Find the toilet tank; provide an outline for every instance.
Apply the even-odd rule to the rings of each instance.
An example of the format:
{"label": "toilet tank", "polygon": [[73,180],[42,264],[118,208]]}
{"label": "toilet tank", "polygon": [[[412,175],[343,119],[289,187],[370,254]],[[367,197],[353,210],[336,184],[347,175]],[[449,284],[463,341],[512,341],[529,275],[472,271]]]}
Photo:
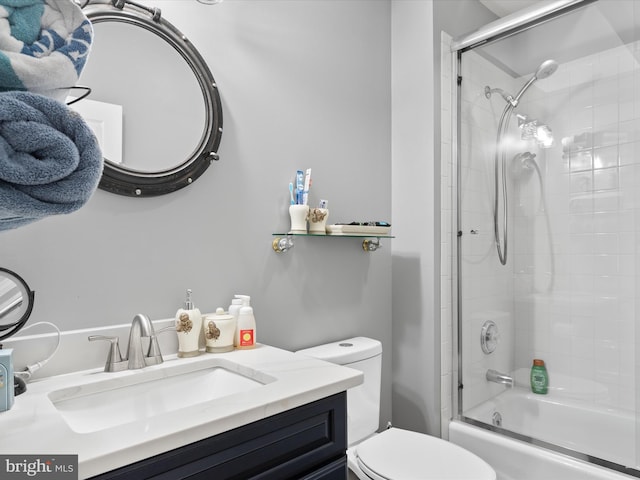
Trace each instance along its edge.
{"label": "toilet tank", "polygon": [[381,379],[381,365],[382,345],[378,340],[364,337],[356,337],[298,351],[298,353],[362,371],[364,375],[364,380],[362,384],[347,390],[348,442],[350,446],[373,434],[378,430],[379,422]]}

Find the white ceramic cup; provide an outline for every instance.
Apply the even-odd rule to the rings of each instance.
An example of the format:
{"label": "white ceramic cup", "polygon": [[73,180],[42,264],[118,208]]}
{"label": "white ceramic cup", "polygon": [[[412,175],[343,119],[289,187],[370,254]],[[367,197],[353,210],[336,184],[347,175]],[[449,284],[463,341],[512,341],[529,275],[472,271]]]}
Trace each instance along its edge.
{"label": "white ceramic cup", "polygon": [[208,315],[203,318],[203,331],[205,339],[206,351],[210,353],[222,353],[234,350],[234,339],[236,328],[236,319],[232,315],[221,313],[216,313],[216,315]]}
{"label": "white ceramic cup", "polygon": [[290,205],[289,210],[291,221],[291,226],[290,233],[307,233],[307,222],[309,211],[308,205],[299,205]]}
{"label": "white ceramic cup", "polygon": [[309,211],[309,233],[324,234],[326,233],[326,224],[329,213],[329,210],[325,208],[311,208]]}

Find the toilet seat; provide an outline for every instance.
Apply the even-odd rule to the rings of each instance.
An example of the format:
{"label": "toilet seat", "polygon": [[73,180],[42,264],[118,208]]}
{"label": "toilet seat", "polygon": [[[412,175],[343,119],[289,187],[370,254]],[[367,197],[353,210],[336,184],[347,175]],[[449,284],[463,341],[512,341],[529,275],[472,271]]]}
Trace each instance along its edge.
{"label": "toilet seat", "polygon": [[355,448],[357,463],[361,470],[373,480],[496,480],[495,471],[485,462],[475,455],[452,443],[432,436],[395,428],[391,428],[364,441]]}

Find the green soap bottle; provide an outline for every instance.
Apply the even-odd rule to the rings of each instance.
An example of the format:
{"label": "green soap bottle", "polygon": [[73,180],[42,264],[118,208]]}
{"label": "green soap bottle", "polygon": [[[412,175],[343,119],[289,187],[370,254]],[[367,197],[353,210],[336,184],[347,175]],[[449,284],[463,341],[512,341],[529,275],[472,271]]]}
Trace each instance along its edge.
{"label": "green soap bottle", "polygon": [[544,361],[540,359],[533,359],[533,365],[531,369],[530,379],[531,387],[532,392],[536,394],[547,394],[549,382],[548,373],[546,369]]}

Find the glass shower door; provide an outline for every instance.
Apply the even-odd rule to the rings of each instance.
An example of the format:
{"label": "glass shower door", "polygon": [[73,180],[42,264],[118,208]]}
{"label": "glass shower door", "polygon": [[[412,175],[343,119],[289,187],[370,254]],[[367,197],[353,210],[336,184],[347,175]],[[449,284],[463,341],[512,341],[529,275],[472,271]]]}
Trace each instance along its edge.
{"label": "glass shower door", "polygon": [[[587,454],[606,466],[638,468],[637,414],[640,395],[638,348],[640,337],[638,330],[640,186],[640,1],[601,0],[519,33],[459,53],[459,136],[458,140],[459,338],[461,378],[460,415],[473,422],[570,453]],[[541,395],[531,392],[530,373],[533,359],[544,360],[549,376],[549,394]]]}

